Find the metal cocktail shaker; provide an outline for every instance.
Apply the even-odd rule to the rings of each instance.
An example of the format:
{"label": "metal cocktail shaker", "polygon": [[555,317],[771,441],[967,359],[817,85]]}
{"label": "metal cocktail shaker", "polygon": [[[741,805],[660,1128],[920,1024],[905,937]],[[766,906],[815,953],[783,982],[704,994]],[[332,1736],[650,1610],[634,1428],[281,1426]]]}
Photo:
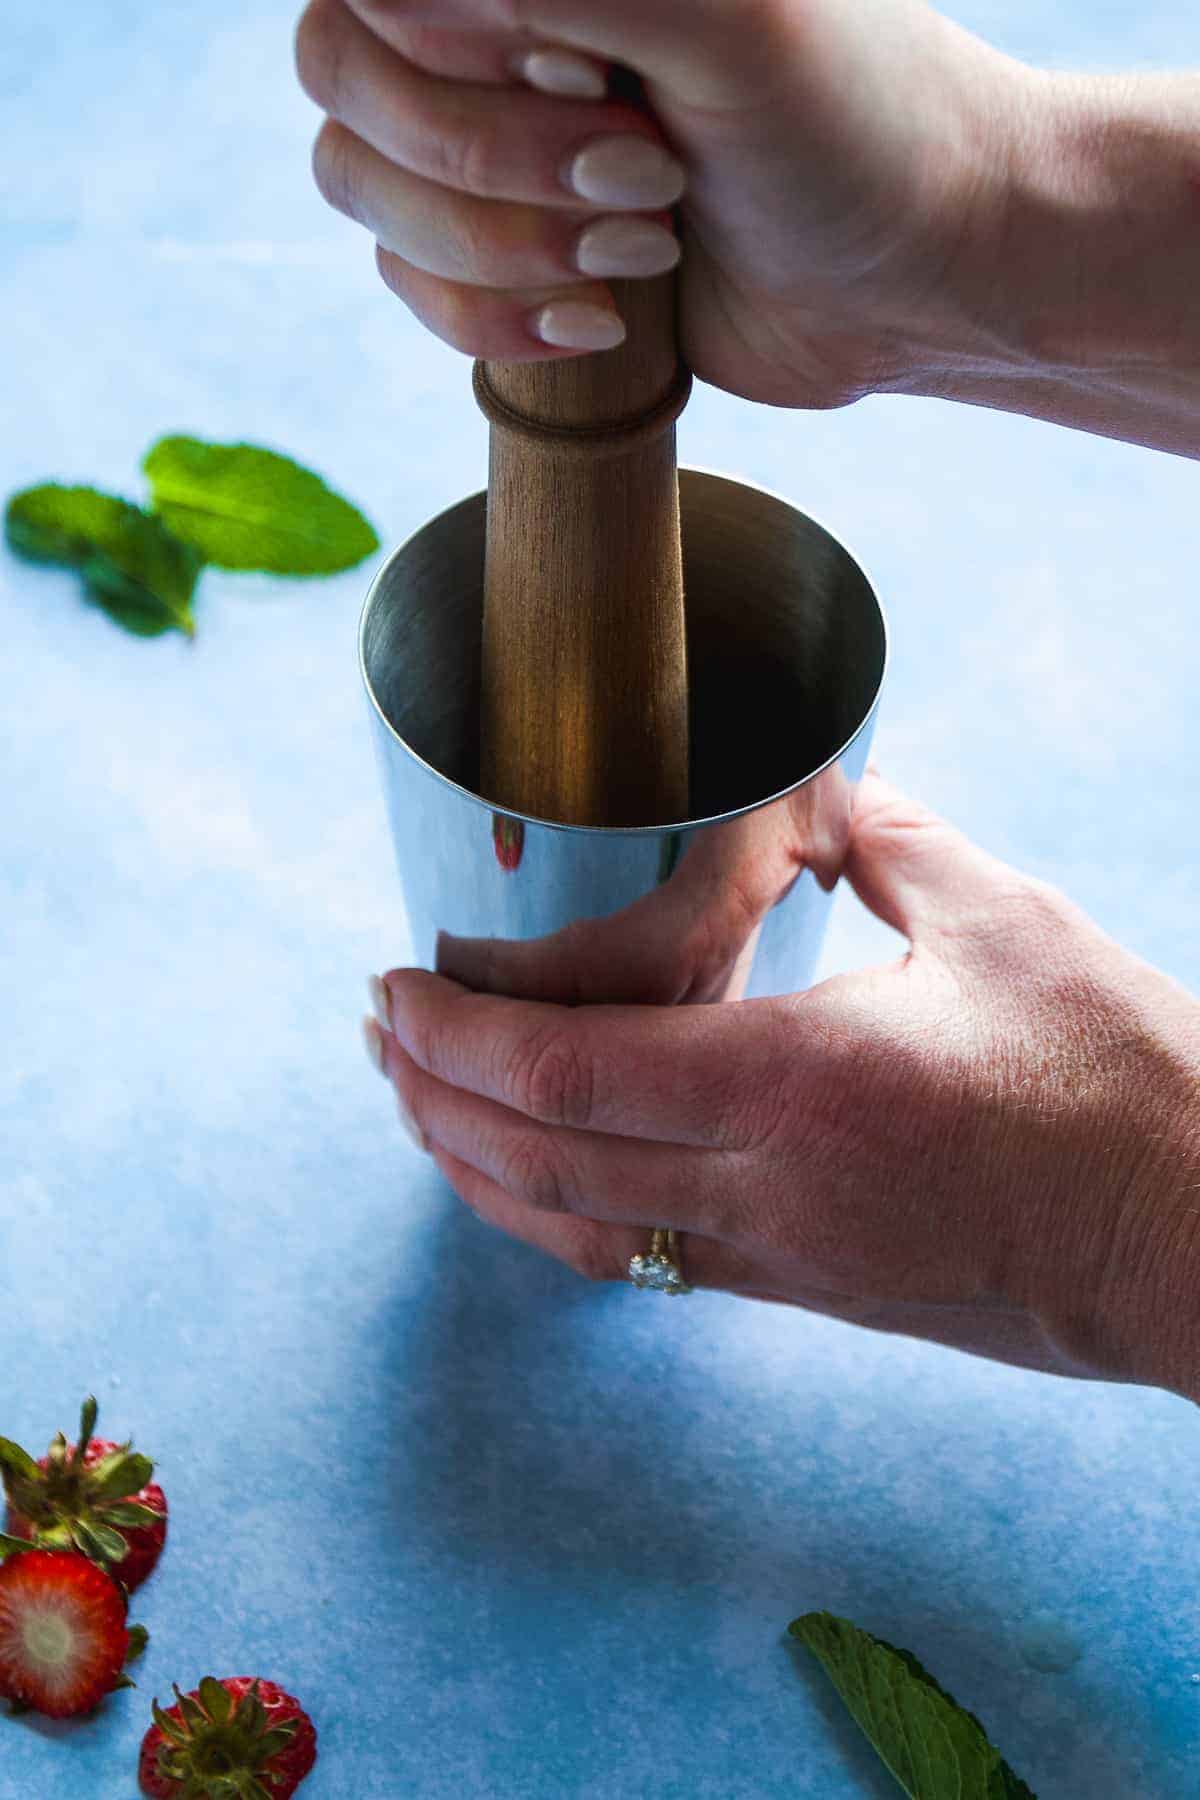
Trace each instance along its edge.
{"label": "metal cocktail shaker", "polygon": [[388,558],[371,585],[361,619],[360,654],[416,963],[436,968],[439,934],[502,939],[539,938],[592,920],[605,937],[612,1000],[710,1000],[793,991],[810,983],[847,842],[854,785],[865,768],[886,661],[886,623],[872,585],[854,558],[826,529],[777,494],[712,472],[681,467],[679,485],[690,698],[690,802],[687,817],[631,829],[573,826],[497,809],[479,789],[480,669],[486,493],[473,494],[427,523]]}

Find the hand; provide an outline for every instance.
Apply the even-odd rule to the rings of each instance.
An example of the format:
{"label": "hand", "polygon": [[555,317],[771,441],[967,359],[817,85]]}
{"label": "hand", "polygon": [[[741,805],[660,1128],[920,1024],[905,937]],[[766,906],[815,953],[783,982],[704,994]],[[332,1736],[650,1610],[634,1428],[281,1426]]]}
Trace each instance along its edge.
{"label": "hand", "polygon": [[[704,380],[750,398],[788,406],[829,407],[886,387],[929,392],[949,363],[996,353],[997,330],[964,319],[957,270],[969,260],[977,295],[995,293],[999,232],[1012,224],[1002,181],[1030,73],[914,0],[719,0],[387,0],[312,0],[299,25],[296,60],[304,89],[331,116],[317,140],[314,171],[325,197],[376,235],[383,278],[432,331],[465,352],[492,359],[527,360],[607,347],[619,339],[611,289],[595,277],[652,275],[675,262],[671,206],[681,197],[680,341],[685,359]],[[651,113],[604,94],[610,60],[631,66],[642,79]],[[621,184],[603,148],[619,139],[641,155]],[[587,194],[569,187],[570,170],[582,170]],[[520,71],[563,92],[535,91]]]}
{"label": "hand", "polygon": [[1196,1207],[1200,1102],[1200,1006],[1170,980],[1121,950],[1060,895],[991,858],[871,774],[859,788],[846,871],[862,901],[910,941],[896,964],[837,977],[794,997],[683,1007],[564,1005],[474,993],[442,975],[395,969],[385,977],[387,1029],[376,1037],[406,1120],[459,1194],[483,1218],[593,1277],[619,1280],[655,1225],[681,1231],[686,1276],[694,1285],[788,1303],[1056,1373],[1156,1383],[1200,1398]]}

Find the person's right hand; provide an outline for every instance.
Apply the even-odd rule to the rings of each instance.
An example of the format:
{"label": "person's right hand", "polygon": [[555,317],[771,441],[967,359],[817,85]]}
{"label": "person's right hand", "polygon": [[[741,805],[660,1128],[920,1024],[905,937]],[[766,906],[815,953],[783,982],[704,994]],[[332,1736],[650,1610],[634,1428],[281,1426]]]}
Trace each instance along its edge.
{"label": "person's right hand", "polygon": [[[787,406],[830,407],[885,388],[930,392],[947,345],[975,344],[977,321],[963,322],[971,269],[991,292],[1011,133],[1033,75],[915,0],[424,0],[311,0],[298,28],[297,61],[303,87],[329,115],[315,148],[315,173],[325,197],[376,235],[384,279],[434,333],[465,352],[504,361],[550,358],[616,342],[612,291],[596,276],[647,275],[670,266],[672,205],[681,196],[680,338],[683,357],[703,380],[751,399]],[[613,61],[640,75],[652,114],[619,100],[535,92],[528,79],[603,83]],[[631,144],[638,155],[621,190],[616,161],[594,142]],[[669,146],[677,160],[656,160],[648,146]],[[569,186],[581,168],[591,199]]]}

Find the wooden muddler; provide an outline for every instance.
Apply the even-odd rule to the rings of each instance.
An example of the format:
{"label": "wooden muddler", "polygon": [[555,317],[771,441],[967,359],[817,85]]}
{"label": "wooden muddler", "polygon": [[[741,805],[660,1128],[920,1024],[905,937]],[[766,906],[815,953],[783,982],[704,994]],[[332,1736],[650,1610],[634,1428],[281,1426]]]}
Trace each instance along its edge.
{"label": "wooden muddler", "polygon": [[476,363],[475,396],[491,423],[484,582],[480,792],[495,804],[556,822],[635,827],[684,819],[688,810],[687,686],[675,425],[689,393],[690,376],[676,352],[673,273],[655,279],[611,283],[628,335],[617,349],[545,363]]}

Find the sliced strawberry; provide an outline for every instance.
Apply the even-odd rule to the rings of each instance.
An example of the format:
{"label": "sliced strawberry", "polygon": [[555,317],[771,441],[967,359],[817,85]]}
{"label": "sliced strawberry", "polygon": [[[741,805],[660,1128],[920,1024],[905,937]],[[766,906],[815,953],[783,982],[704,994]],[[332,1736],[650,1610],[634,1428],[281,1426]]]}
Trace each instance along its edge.
{"label": "sliced strawberry", "polygon": [[154,1723],[145,1733],[139,1759],[139,1782],[143,1793],[155,1800],[287,1800],[310,1770],[316,1758],[316,1733],[311,1720],[297,1701],[274,1682],[245,1677],[204,1678],[197,1689],[182,1695],[176,1685],[177,1704],[165,1711],[153,1702]]}
{"label": "sliced strawberry", "polygon": [[7,1530],[13,1535],[47,1548],[74,1548],[91,1558],[132,1592],[148,1576],[160,1556],[167,1532],[167,1503],[161,1487],[150,1480],[154,1466],[148,1458],[131,1452],[130,1446],[92,1437],[97,1413],[97,1402],[90,1396],[83,1405],[79,1438],[72,1444],[60,1433],[37,1463],[13,1442],[0,1437],[0,1469],[8,1501]]}
{"label": "sliced strawberry", "polygon": [[32,1549],[8,1556],[0,1566],[0,1696],[52,1717],[65,1717],[89,1711],[113,1688],[123,1684],[122,1668],[130,1649],[125,1596],[112,1579],[87,1558],[75,1552]]}

